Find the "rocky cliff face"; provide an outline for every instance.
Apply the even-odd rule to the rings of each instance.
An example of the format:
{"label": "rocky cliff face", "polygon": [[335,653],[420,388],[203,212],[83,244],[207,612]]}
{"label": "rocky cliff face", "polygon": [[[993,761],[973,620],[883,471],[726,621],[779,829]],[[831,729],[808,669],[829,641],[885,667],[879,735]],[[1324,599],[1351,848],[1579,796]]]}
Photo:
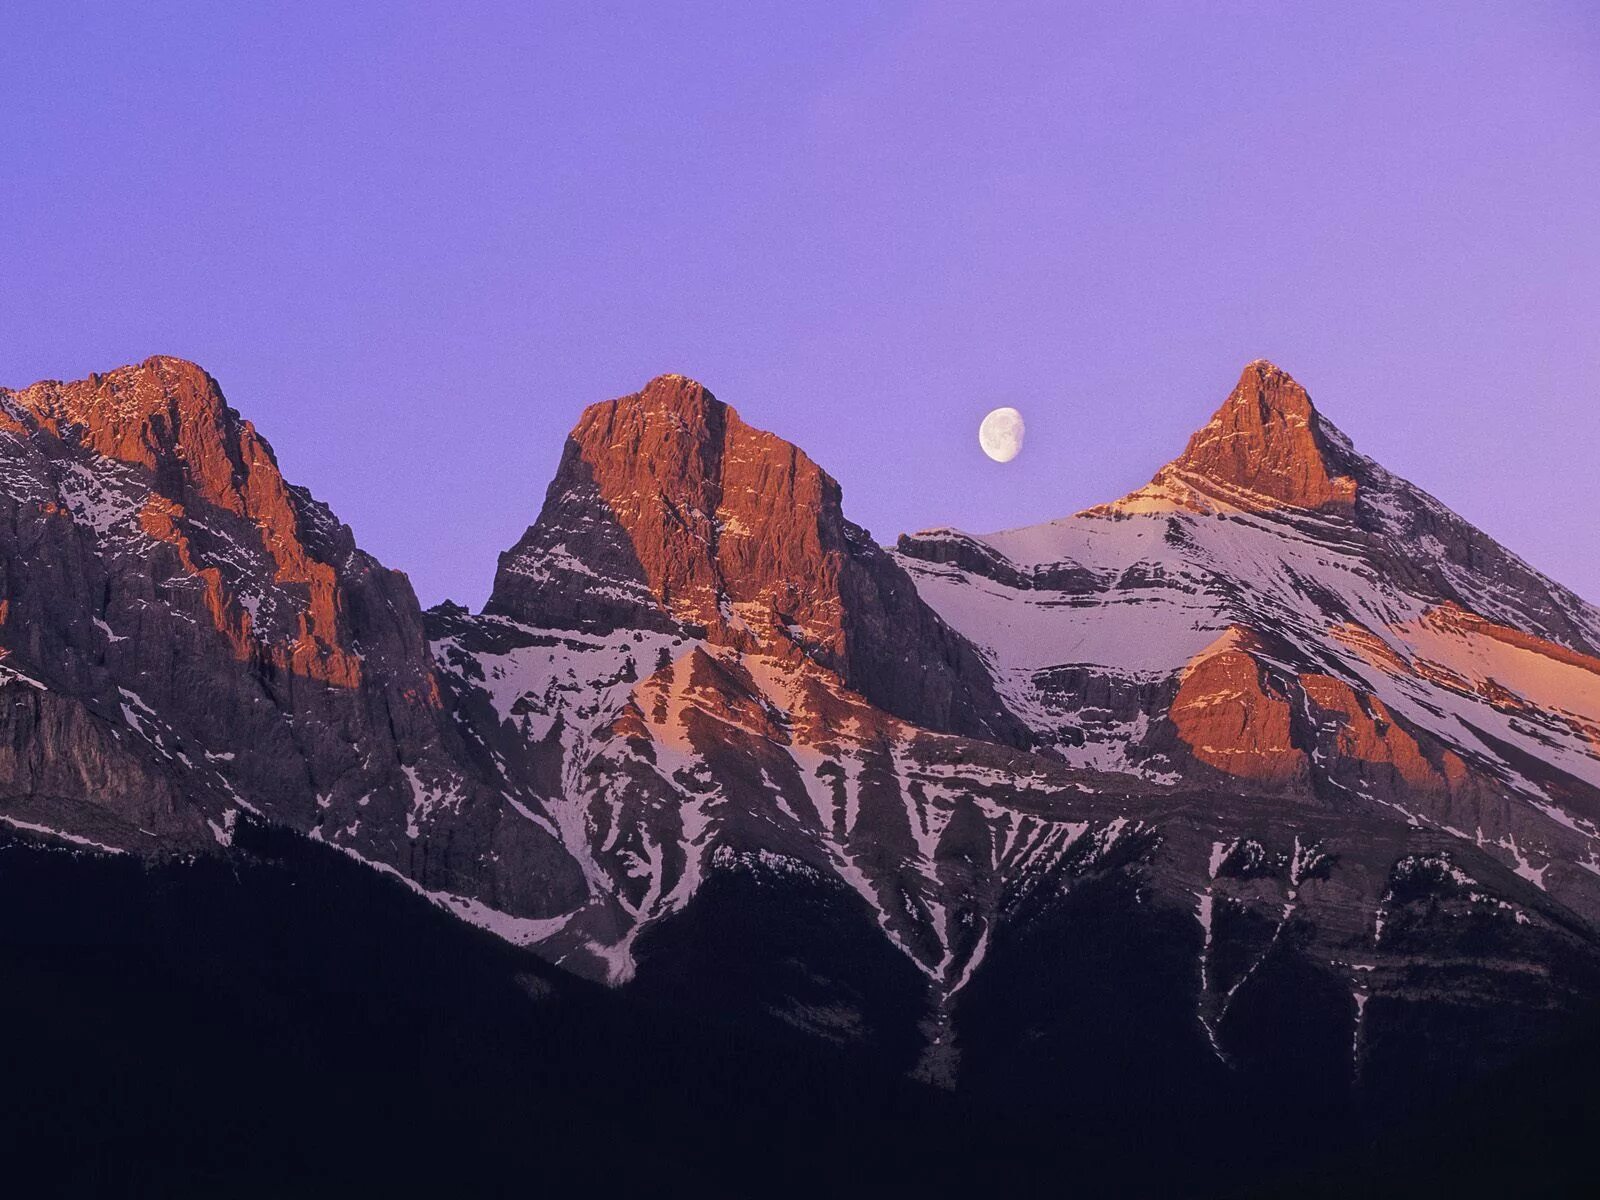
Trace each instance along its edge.
{"label": "rocky cliff face", "polygon": [[1182,455],[1160,470],[1149,485],[1115,505],[1114,512],[1129,512],[1168,505],[1204,512],[1236,510],[1248,512],[1289,508],[1350,512],[1357,498],[1358,486],[1332,431],[1326,428],[1305,390],[1285,372],[1263,359],[1247,366],[1233,392],[1209,422],[1192,436]]}
{"label": "rocky cliff face", "polygon": [[1257,362],[1180,457],[1125,500],[1039,527],[985,536],[932,530],[884,551],[844,516],[839,486],[810,459],[678,375],[583,411],[537,520],[502,560],[486,612],[419,611],[405,579],[370,560],[325,508],[283,480],[269,450],[197,367],[160,359],[87,381],[0,394],[0,818],[19,831],[117,850],[227,852],[238,822],[274,822],[394,875],[441,907],[569,971],[736,1024],[759,1017],[805,1039],[894,1061],[904,1073],[998,1103],[1018,1078],[1085,1101],[1170,1094],[1178,1105],[1242,1096],[1377,1101],[1411,1082],[1489,1066],[1600,995],[1600,614],[1353,449],[1282,370]]}
{"label": "rocky cliff face", "polygon": [[[406,579],[359,551],[349,530],[308,494],[284,481],[268,444],[226,404],[215,382],[192,363],[158,358],[76,383],[46,383],[0,395],[0,614],[0,648],[18,682],[4,688],[17,766],[10,811],[49,819],[59,805],[78,815],[64,824],[117,849],[226,844],[240,812],[260,814],[318,838],[343,829],[364,855],[430,884],[479,876],[504,843],[492,802],[465,766],[441,698],[417,603]],[[542,832],[514,839],[520,862],[537,881],[517,886],[548,898],[577,886],[576,875]],[[420,835],[440,808],[451,810],[451,828],[426,845]]]}
{"label": "rocky cliff face", "polygon": [[[152,359],[141,367],[64,385],[44,383],[11,396],[17,414],[5,417],[10,432],[38,437],[93,461],[101,460],[133,467],[148,485],[134,518],[140,533],[168,547],[178,569],[198,581],[208,620],[241,659],[260,658],[277,669],[345,687],[360,685],[360,657],[350,649],[351,633],[334,561],[347,561],[355,547],[342,527],[319,525],[293,498],[265,441],[226,407],[217,384],[192,364],[172,359]],[[260,555],[253,573],[221,546],[204,544],[205,518],[214,513],[226,527],[217,537],[243,532],[243,554]],[[269,577],[273,589],[258,596],[250,593],[251,575]]]}
{"label": "rocky cliff face", "polygon": [[608,632],[625,626],[688,632],[710,644],[770,655],[788,666],[814,662],[885,710],[930,728],[1016,742],[1023,731],[996,698],[986,670],[969,645],[922,603],[908,577],[861,529],[844,519],[839,485],[795,446],[748,425],[698,383],[678,375],[652,380],[641,393],[589,407],[573,430],[539,519],[501,560],[487,611],[538,626]]}

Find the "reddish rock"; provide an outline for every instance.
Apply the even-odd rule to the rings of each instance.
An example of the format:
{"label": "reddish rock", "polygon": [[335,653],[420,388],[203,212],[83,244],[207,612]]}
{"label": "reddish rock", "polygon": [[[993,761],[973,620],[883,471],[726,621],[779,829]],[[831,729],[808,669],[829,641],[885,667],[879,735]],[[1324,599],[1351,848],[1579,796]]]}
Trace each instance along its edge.
{"label": "reddish rock", "polygon": [[1580,652],[1546,638],[1493,621],[1454,603],[1446,602],[1429,611],[1428,619],[1441,628],[1464,634],[1486,637],[1513,647],[1531,652],[1600,677],[1600,657]]}
{"label": "reddish rock", "polygon": [[[356,686],[360,680],[360,656],[351,650],[341,611],[342,596],[335,568],[308,547],[301,516],[269,445],[227,405],[215,381],[195,364],[168,357],[155,357],[138,366],[126,367],[73,383],[44,382],[6,396],[12,404],[35,419],[39,430],[71,447],[146,470],[153,486],[139,521],[147,534],[174,547],[182,568],[202,581],[212,622],[243,659],[259,652],[283,669],[342,686]],[[263,638],[216,565],[205,563],[184,530],[192,515],[202,520],[211,508],[240,519],[272,566],[272,580],[297,598],[283,637]]]}
{"label": "reddish rock", "polygon": [[[27,821],[48,787],[81,827],[116,846],[218,844],[242,810],[329,841],[336,830],[351,853],[394,867],[429,888],[496,895],[509,913],[543,915],[570,905],[583,890],[580,872],[544,830],[504,804],[497,785],[483,780],[443,703],[419,607],[406,579],[359,550],[350,531],[308,493],[285,482],[269,445],[227,405],[214,381],[192,363],[157,358],[74,383],[47,382],[0,396],[0,458],[7,468],[0,503],[0,643],[0,707],[32,743],[0,757],[0,815]],[[446,818],[450,828],[422,842]]]}
{"label": "reddish rock", "polygon": [[1387,795],[1417,793],[1434,796],[1447,795],[1453,781],[1464,778],[1466,770],[1458,755],[1445,750],[1438,767],[1425,756],[1418,739],[1402,726],[1393,713],[1376,697],[1360,694],[1344,682],[1324,674],[1307,673],[1298,680],[1316,715],[1330,717],[1336,731],[1330,761],[1353,758],[1361,764],[1354,774]]}
{"label": "reddish rock", "polygon": [[844,518],[839,484],[798,448],[770,433],[752,428],[701,385],[681,375],[653,379],[640,393],[588,407],[572,432],[539,519],[501,560],[488,610],[538,626],[606,631],[617,627],[678,628],[720,645],[769,654],[792,664],[813,660],[885,710],[931,728],[1022,742],[1026,734],[998,698],[980,657],[921,601],[908,577],[866,532]]}
{"label": "reddish rock", "polygon": [[1190,664],[1184,672],[1167,716],[1194,759],[1216,770],[1261,787],[1297,791],[1307,787],[1309,763],[1305,754],[1292,740],[1292,707],[1288,696],[1272,682],[1256,656],[1262,648],[1258,637],[1246,628],[1234,627]]}
{"label": "reddish rock", "polygon": [[1353,512],[1359,488],[1307,393],[1290,375],[1263,359],[1248,364],[1232,393],[1204,427],[1194,433],[1181,456],[1161,469],[1146,488],[1102,511],[1115,511],[1163,501],[1204,511],[1217,507],[1246,511],[1270,511],[1281,508]]}

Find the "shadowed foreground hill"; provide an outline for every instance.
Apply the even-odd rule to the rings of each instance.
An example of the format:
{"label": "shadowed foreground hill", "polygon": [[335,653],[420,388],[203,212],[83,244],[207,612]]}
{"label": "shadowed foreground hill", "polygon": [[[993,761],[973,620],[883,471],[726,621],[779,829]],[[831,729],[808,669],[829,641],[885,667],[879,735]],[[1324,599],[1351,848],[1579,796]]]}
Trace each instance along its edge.
{"label": "shadowed foreground hill", "polygon": [[1160,1125],[1061,1111],[1050,1094],[1018,1089],[1002,1114],[905,1081],[886,1063],[819,1049],[776,1022],[726,1029],[680,1008],[641,1001],[572,979],[461,924],[349,861],[286,835],[247,830],[233,865],[210,861],[152,867],[49,850],[8,839],[0,849],[0,905],[38,912],[26,935],[0,939],[8,986],[0,995],[0,1020],[29,1036],[8,1038],[3,1052],[7,1179],[32,1195],[324,1195],[441,1188],[456,1194],[496,1194],[509,1187],[692,1188],[706,1195],[900,1194],[1030,1186],[1045,1177],[1120,1195],[1439,1195],[1564,1194],[1587,1175],[1587,1134],[1600,1114],[1590,1081],[1600,1066],[1600,1015],[1584,1032],[1466,1090],[1421,1119],[1361,1124],[1303,1110],[1200,1112]]}

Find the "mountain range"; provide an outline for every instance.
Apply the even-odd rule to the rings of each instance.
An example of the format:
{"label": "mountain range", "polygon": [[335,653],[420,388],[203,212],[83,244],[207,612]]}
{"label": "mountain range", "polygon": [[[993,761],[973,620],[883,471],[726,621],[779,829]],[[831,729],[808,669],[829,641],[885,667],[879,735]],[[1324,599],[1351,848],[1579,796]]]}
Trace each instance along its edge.
{"label": "mountain range", "polygon": [[[1175,459],[1129,496],[1047,524],[981,536],[941,527],[880,544],[845,515],[840,485],[799,448],[747,424],[699,383],[671,374],[580,413],[536,519],[500,559],[485,609],[422,608],[404,575],[377,562],[326,506],[282,477],[270,446],[197,365],[162,357],[85,379],[0,392],[0,876],[26,880],[12,970],[42,982],[16,1020],[112,978],[162,1012],[165,983],[129,983],[132,959],[233,964],[289,911],[283,888],[361,900],[358,916],[309,909],[272,937],[278,963],[340,930],[342,954],[406,934],[466,963],[460,978],[519,981],[491,1018],[452,1030],[484,1072],[521,1024],[542,1029],[541,1061],[566,1064],[537,1106],[583,1103],[638,1139],[679,1093],[716,1128],[729,1095],[765,1119],[840,1105],[933,1151],[968,1120],[1009,1131],[1074,1128],[1073,1160],[1117,1144],[1120,1190],[1228,1194],[1427,1115],[1589,1032],[1600,1001],[1600,612],[1356,449],[1286,372],[1257,360]],[[237,919],[147,924],[133,940],[95,928],[109,908],[157,911],[172,897]],[[42,965],[41,947],[101,945],[122,946],[118,967]],[[615,1050],[633,1037],[656,1062],[655,1106],[626,1115],[640,1062]],[[431,968],[383,960],[400,995]],[[288,1024],[329,1020],[283,996]],[[451,984],[454,1021],[480,992]]]}

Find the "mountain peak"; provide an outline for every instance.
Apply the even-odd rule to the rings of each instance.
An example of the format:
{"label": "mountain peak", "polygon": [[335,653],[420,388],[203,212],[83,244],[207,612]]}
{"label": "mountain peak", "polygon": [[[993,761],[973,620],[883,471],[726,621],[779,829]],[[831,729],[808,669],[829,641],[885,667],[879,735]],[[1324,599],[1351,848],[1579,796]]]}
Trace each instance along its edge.
{"label": "mountain peak", "polygon": [[10,395],[15,406],[29,414],[41,430],[101,455],[154,472],[162,487],[179,500],[186,491],[238,514],[245,511],[244,485],[252,467],[261,462],[273,464],[270,450],[228,405],[215,380],[197,364],[176,357],[154,356],[141,363],[121,367],[74,382],[44,381]]}
{"label": "mountain peak", "polygon": [[664,373],[651,378],[639,391],[611,400],[592,404],[584,410],[572,435],[581,441],[583,432],[595,421],[654,429],[654,417],[668,417],[676,438],[688,433],[691,440],[718,439],[728,427],[742,425],[739,415],[733,408],[717,398],[703,383],[680,373]]}
{"label": "mountain peak", "polygon": [[682,374],[666,373],[653,378],[638,392],[611,403],[625,403],[644,408],[659,408],[680,411],[693,411],[711,409],[725,411],[728,407],[720,401],[700,382]]}
{"label": "mountain peak", "polygon": [[1303,422],[1310,424],[1318,415],[1307,390],[1287,372],[1263,357],[1246,365],[1233,391],[1215,416],[1220,419],[1231,408],[1255,409],[1263,421],[1270,417],[1275,417],[1294,423]]}
{"label": "mountain peak", "polygon": [[697,392],[710,396],[709,390],[700,382],[686,375],[675,372],[667,372],[656,376],[647,382],[639,395],[650,396],[662,391]]}
{"label": "mountain peak", "polygon": [[74,382],[47,380],[8,395],[53,434],[72,429],[79,441],[106,455],[152,468],[159,453],[181,439],[187,426],[199,421],[210,426],[219,423],[228,408],[216,383],[201,367],[184,359],[154,355],[143,362],[127,365]]}
{"label": "mountain peak", "polygon": [[695,379],[676,373],[656,376],[635,393],[586,406],[568,437],[567,454],[578,468],[612,475],[622,467],[621,459],[642,454],[650,456],[628,485],[630,491],[656,489],[679,509],[709,512],[715,506],[716,464],[727,439],[746,434],[776,443],[782,440],[747,427],[736,412]]}
{"label": "mountain peak", "polygon": [[[173,356],[154,357],[74,382],[44,381],[5,397],[24,423],[17,428],[49,444],[49,453],[69,458],[86,453],[138,470],[146,482],[136,522],[144,535],[170,548],[180,574],[197,579],[207,598],[207,615],[243,659],[256,655],[264,638],[269,644],[264,652],[292,672],[350,686],[361,678],[360,656],[351,648],[335,562],[354,551],[347,532],[330,522],[320,522],[282,476],[270,445],[228,404],[217,382],[197,364]],[[268,630],[259,599],[250,591],[263,580],[233,576],[250,560],[267,563],[271,587],[286,587],[275,631]],[[219,541],[218,528],[234,530],[225,539],[249,547],[210,561],[206,547]],[[313,538],[319,523],[329,527]]]}
{"label": "mountain peak", "polygon": [[[620,623],[682,622],[716,631],[747,622],[730,618],[729,604],[747,600],[746,585],[782,578],[814,578],[845,543],[838,485],[800,450],[772,434],[754,429],[698,382],[674,373],[654,378],[636,393],[587,406],[572,430],[539,520],[503,559],[489,608],[537,624],[608,627]],[[568,596],[563,576],[568,569],[607,580],[574,610],[548,611],[547,601]]]}
{"label": "mountain peak", "polygon": [[1208,423],[1192,435],[1183,453],[1160,470],[1149,485],[1109,507],[1113,512],[1143,511],[1173,507],[1204,511],[1271,511],[1286,508],[1350,513],[1354,506],[1357,482],[1346,470],[1332,430],[1318,413],[1307,391],[1288,373],[1266,359],[1257,359],[1245,367],[1236,386]]}
{"label": "mountain peak", "polygon": [[1000,711],[981,662],[921,603],[909,578],[843,514],[841,487],[801,449],[772,433],[754,428],[697,382],[678,375],[656,377],[635,394],[588,406],[575,425],[537,521],[501,560],[486,611],[540,627],[606,632],[626,627],[682,632],[713,644],[799,662],[808,658],[889,711],[930,727],[1010,736],[1011,719]]}

